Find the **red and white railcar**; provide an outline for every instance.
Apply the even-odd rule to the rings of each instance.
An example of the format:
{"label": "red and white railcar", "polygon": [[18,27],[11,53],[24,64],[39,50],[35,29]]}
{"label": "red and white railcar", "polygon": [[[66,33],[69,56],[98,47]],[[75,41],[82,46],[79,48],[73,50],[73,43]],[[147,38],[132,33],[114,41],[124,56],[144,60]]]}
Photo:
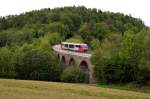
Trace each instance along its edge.
{"label": "red and white railcar", "polygon": [[61,44],[61,48],[65,50],[68,50],[80,52],[85,52],[89,49],[88,48],[87,44],[81,43],[72,43],[66,42],[62,42]]}

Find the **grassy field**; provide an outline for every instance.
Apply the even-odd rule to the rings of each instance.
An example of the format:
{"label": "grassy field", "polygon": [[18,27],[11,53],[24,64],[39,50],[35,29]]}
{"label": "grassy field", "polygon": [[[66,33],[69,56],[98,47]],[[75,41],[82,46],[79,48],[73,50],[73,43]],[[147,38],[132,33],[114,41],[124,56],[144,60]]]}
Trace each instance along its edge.
{"label": "grassy field", "polygon": [[60,83],[50,82],[34,81],[16,80],[0,79],[0,99],[150,99],[150,94],[148,93],[137,92],[124,90],[110,88],[106,88],[92,85],[74,84]]}

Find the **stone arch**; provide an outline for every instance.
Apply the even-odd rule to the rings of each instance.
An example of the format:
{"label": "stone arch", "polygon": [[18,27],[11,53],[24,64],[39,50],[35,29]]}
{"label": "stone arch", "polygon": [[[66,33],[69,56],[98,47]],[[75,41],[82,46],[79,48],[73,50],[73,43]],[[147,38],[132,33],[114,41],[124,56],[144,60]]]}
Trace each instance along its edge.
{"label": "stone arch", "polygon": [[79,66],[80,69],[84,71],[83,72],[85,73],[85,82],[88,83],[89,83],[89,70],[88,63],[85,61],[81,61],[80,65]]}
{"label": "stone arch", "polygon": [[85,71],[89,70],[88,63],[85,61],[81,61],[80,65],[78,66],[84,71]]}
{"label": "stone arch", "polygon": [[74,58],[70,58],[69,62],[69,66],[75,66],[76,64]]}
{"label": "stone arch", "polygon": [[65,66],[66,65],[66,61],[65,56],[62,56],[61,61],[61,63]]}

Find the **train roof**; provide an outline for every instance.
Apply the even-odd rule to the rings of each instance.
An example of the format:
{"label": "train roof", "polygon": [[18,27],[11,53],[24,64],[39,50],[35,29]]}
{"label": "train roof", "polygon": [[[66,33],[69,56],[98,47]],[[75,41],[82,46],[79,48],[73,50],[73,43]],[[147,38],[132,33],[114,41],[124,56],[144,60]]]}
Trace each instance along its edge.
{"label": "train roof", "polygon": [[67,42],[61,42],[61,44],[71,44],[84,45],[88,45],[84,43],[79,43]]}

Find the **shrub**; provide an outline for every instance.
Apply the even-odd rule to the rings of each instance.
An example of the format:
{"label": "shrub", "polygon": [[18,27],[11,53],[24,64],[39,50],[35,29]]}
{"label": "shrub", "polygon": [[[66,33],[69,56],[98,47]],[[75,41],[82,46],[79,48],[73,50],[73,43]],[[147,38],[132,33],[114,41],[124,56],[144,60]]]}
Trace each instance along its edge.
{"label": "shrub", "polygon": [[[135,40],[135,35],[132,31],[126,31],[124,35],[121,44],[117,44],[118,40],[113,40],[114,38],[112,37],[108,39],[109,41],[103,43],[100,49],[96,50],[93,55],[92,58],[92,63],[93,63],[95,67],[94,68],[94,73],[98,82],[107,83],[124,83],[135,82],[137,78],[138,72],[138,67],[139,61],[141,57],[141,49],[137,44]],[[117,38],[119,37],[117,36],[116,36]]]}
{"label": "shrub", "polygon": [[138,66],[139,70],[138,71],[137,82],[141,84],[148,85],[150,85],[149,83],[150,81],[150,59],[149,61],[150,57],[149,59],[150,55],[147,53],[146,53],[148,57],[147,58],[145,54],[145,57],[141,59],[140,64]]}
{"label": "shrub", "polygon": [[56,57],[54,57],[53,53],[39,48],[36,48],[28,50],[24,52],[22,52],[22,53],[19,57],[16,68],[17,78],[26,79],[42,80],[59,81],[61,72],[62,70],[61,66],[59,65],[57,60]]}
{"label": "shrub", "polygon": [[61,77],[61,81],[65,82],[74,83],[79,83],[84,82],[85,78],[85,76],[84,72],[80,69],[76,67],[71,66],[71,67],[66,68],[63,72]]}
{"label": "shrub", "polygon": [[90,43],[92,49],[95,50],[99,48],[101,44],[101,42],[97,39],[93,39]]}
{"label": "shrub", "polygon": [[75,37],[73,38],[68,39],[64,42],[70,42],[79,43],[83,43],[81,38],[77,37],[79,38]]}

